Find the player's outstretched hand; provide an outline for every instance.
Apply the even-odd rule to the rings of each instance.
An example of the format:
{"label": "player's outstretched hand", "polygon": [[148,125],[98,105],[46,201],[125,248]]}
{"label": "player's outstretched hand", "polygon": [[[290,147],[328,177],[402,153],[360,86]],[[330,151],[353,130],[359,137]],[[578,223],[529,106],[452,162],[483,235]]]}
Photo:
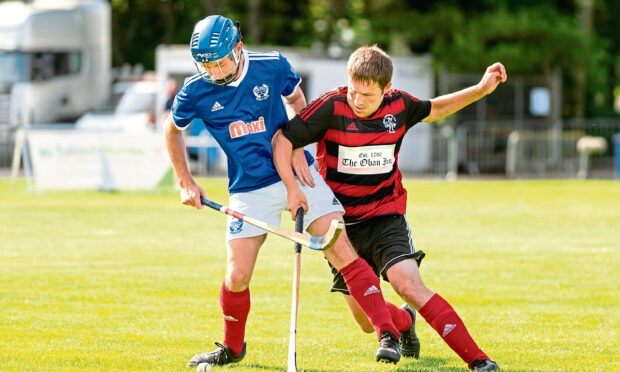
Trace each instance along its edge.
{"label": "player's outstretched hand", "polygon": [[307,160],[305,156],[304,148],[299,148],[292,151],[292,165],[293,169],[299,180],[302,186],[307,186],[314,187],[314,184],[312,176],[310,172]]}
{"label": "player's outstretched hand", "polygon": [[478,85],[483,93],[487,95],[493,92],[499,84],[507,80],[507,75],[505,67],[501,63],[497,62],[487,68],[486,71]]}
{"label": "player's outstretched hand", "polygon": [[207,197],[205,192],[200,186],[196,184],[193,179],[185,183],[181,182],[180,185],[181,190],[180,191],[181,200],[182,204],[196,207],[198,209],[203,209],[204,207],[201,202],[200,199],[201,196],[206,198]]}

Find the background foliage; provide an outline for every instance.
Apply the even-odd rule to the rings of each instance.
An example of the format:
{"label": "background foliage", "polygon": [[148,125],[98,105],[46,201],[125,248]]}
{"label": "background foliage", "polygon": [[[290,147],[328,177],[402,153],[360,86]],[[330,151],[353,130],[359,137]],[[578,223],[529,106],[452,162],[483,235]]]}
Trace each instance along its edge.
{"label": "background foliage", "polygon": [[561,68],[563,77],[565,117],[613,116],[614,87],[620,86],[620,33],[616,32],[620,18],[620,2],[612,0],[437,0],[432,2],[408,0],[299,0],[294,2],[283,0],[111,0],[113,12],[114,65],[142,63],[148,70],[154,67],[154,48],[159,44],[187,44],[194,23],[207,15],[219,13],[241,22],[246,43],[285,46],[311,47],[328,51],[332,55],[346,55],[348,51],[362,44],[377,43],[396,55],[432,53],[435,68],[456,72],[479,72],[492,61],[503,61],[511,74],[543,74],[549,76],[554,68]]}

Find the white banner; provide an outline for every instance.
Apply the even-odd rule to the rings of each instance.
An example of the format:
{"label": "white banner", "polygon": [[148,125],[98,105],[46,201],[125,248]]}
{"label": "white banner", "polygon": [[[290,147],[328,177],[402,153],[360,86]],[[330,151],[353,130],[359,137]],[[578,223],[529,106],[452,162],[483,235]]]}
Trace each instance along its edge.
{"label": "white banner", "polygon": [[338,153],[338,171],[343,173],[364,175],[389,173],[393,168],[395,161],[394,154],[395,144],[388,144],[386,145],[376,145],[353,147],[349,147],[340,145]]}
{"label": "white banner", "polygon": [[26,136],[29,147],[34,180],[38,189],[81,189],[126,190],[151,189],[157,185],[171,168],[162,133],[150,132],[134,133],[77,131],[73,130],[36,130],[28,132]]}

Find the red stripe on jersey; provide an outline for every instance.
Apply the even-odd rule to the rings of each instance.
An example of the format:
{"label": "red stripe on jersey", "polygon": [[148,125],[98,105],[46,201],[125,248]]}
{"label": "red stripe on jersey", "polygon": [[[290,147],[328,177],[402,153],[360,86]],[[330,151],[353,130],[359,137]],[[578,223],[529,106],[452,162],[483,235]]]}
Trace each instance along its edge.
{"label": "red stripe on jersey", "polygon": [[334,102],[334,114],[340,116],[342,116],[353,119],[357,119],[364,120],[361,118],[359,118],[355,115],[350,107],[347,102]]}
{"label": "red stripe on jersey", "polygon": [[323,140],[337,143],[341,145],[350,147],[383,144],[394,144],[404,136],[406,132],[406,128],[404,124],[401,127],[396,129],[393,134],[387,131],[371,133],[357,133],[345,132],[333,129],[328,129],[325,134]]}
{"label": "red stripe on jersey", "polygon": [[[299,112],[300,117],[300,119],[302,115],[306,116],[305,115],[308,111],[312,109],[317,105],[323,102],[323,95],[317,99],[313,101],[307,106]],[[327,94],[329,93],[324,93]]]}
{"label": "red stripe on jersey", "polygon": [[377,119],[382,118],[389,114],[395,115],[399,114],[405,110],[405,104],[403,98],[399,98],[386,105],[381,106],[377,112],[372,116],[366,119],[369,120],[373,120]]}
{"label": "red stripe on jersey", "polygon": [[[394,183],[395,188],[399,188],[398,184],[398,180],[401,179],[399,172],[394,172],[394,174],[377,185],[368,186],[340,183],[332,181],[328,181],[330,187],[334,192],[348,196],[355,197],[363,197],[377,192],[381,189]],[[331,164],[333,162],[337,163],[336,157],[326,156],[327,163],[327,167],[334,168]]]}
{"label": "red stripe on jersey", "polygon": [[375,216],[389,214],[406,214],[406,190],[400,188],[399,192],[395,192],[393,195],[389,195],[382,200],[376,201],[369,204],[349,207],[344,205],[345,211],[345,218],[355,220],[363,219]]}
{"label": "red stripe on jersey", "polygon": [[[335,156],[328,155],[327,153],[322,154],[324,155],[319,163],[319,167],[320,169],[322,165],[321,162],[324,162],[323,166],[326,170],[328,168],[337,169],[338,163],[338,158]],[[317,153],[317,159],[318,157],[318,151]],[[317,146],[317,151],[318,149],[318,144]]]}
{"label": "red stripe on jersey", "polygon": [[303,120],[306,121],[309,116],[310,116],[331,98],[340,94],[342,94],[337,90],[335,91],[327,92],[317,99],[307,107],[299,113],[299,117]]}
{"label": "red stripe on jersey", "polygon": [[384,117],[388,114],[396,115],[400,113],[405,110],[405,106],[404,102],[402,98],[399,98],[385,105],[380,106],[377,112],[373,115],[369,117],[364,118],[360,118],[354,114],[353,110],[350,107],[347,102],[342,102],[340,101],[334,102],[334,114],[339,116],[343,116],[348,118],[362,120],[373,120],[380,119]]}
{"label": "red stripe on jersey", "polygon": [[326,175],[327,169],[326,161],[325,160],[327,155],[326,153],[326,149],[324,140],[320,140],[316,145],[316,154],[315,158],[318,164],[318,170],[323,179],[325,179]]}

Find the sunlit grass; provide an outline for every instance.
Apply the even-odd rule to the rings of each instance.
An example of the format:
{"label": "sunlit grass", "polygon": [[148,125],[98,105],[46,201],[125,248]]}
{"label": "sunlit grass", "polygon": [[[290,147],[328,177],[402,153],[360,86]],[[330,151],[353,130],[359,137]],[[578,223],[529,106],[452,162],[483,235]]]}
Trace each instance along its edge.
{"label": "sunlit grass", "polygon": [[[225,216],[211,210],[197,211],[179,204],[177,195],[169,190],[145,193],[60,192],[28,194],[22,184],[11,187],[8,180],[0,180],[0,371],[154,370],[184,372],[186,361],[198,352],[210,351],[223,336],[218,294],[225,268]],[[507,371],[554,371],[619,370],[620,290],[620,183],[611,181],[446,182],[408,181],[408,216],[417,248],[428,253],[420,269],[427,285],[448,300],[461,315],[478,344]],[[339,294],[329,294],[331,276],[321,253],[305,250],[302,255],[302,280],[298,332],[298,366],[309,371],[462,371],[467,367],[420,317],[417,328],[422,344],[421,360],[403,360],[395,367],[375,363],[376,339],[358,330]],[[226,369],[244,371],[280,371],[286,369],[293,261],[292,243],[275,236],[270,237],[260,253],[251,287],[252,307],[247,329],[248,354],[241,363]],[[211,199],[227,204],[225,179],[201,179]],[[400,306],[402,302],[384,282],[385,297]],[[283,223],[290,228],[289,216],[284,214]]]}

